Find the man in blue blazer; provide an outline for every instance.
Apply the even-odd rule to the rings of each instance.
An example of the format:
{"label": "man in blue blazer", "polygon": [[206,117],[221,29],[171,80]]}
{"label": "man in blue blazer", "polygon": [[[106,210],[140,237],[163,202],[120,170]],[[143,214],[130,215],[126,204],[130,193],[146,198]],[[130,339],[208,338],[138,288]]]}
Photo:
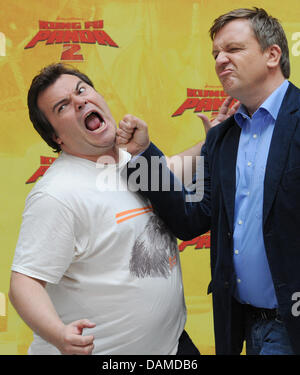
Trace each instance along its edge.
{"label": "man in blue blazer", "polygon": [[[260,8],[234,10],[216,19],[210,31],[212,40],[216,72],[226,92],[242,103],[236,114],[208,131],[206,142],[202,149],[204,160],[204,196],[200,202],[189,202],[187,190],[175,191],[172,187],[176,178],[170,173],[171,191],[143,191],[164,221],[178,238],[188,240],[211,229],[211,270],[212,280],[208,288],[213,295],[216,354],[240,354],[245,339],[247,354],[300,354],[300,312],[298,308],[300,292],[300,91],[288,81],[290,73],[288,44],[283,29],[277,20]],[[141,154],[151,163],[151,157],[164,155],[149,141],[145,124],[136,119],[120,124],[119,138],[133,154]],[[160,171],[161,175],[167,167],[162,165]],[[153,178],[149,167],[149,181]],[[137,170],[132,167],[129,171]]]}

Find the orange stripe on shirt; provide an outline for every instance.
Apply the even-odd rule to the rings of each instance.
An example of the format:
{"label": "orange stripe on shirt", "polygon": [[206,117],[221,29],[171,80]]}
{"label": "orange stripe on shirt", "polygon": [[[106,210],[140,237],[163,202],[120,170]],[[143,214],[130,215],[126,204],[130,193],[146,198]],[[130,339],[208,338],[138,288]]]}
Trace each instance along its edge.
{"label": "orange stripe on shirt", "polygon": [[118,213],[117,213],[115,217],[117,218],[131,213],[140,211],[152,208],[152,206],[146,206],[148,207],[139,208],[128,210]]}
{"label": "orange stripe on shirt", "polygon": [[153,208],[151,208],[147,210],[142,212],[137,213],[133,215],[128,216],[119,220],[117,220],[117,224],[118,224],[125,221],[135,217],[146,213],[154,211],[153,210]]}

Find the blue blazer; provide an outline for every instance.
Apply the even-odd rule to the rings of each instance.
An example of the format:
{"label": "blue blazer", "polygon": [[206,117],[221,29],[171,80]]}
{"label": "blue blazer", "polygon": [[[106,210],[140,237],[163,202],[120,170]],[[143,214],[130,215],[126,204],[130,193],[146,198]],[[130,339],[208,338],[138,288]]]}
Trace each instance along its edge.
{"label": "blue blazer", "polygon": [[[232,297],[236,281],[233,264],[233,228],[235,197],[236,162],[240,130],[233,117],[231,117],[208,132],[206,142],[202,149],[204,160],[204,196],[201,202],[190,203],[186,201],[186,191],[142,191],[143,195],[150,199],[155,210],[177,237],[183,240],[189,240],[211,229],[211,282],[208,289],[213,295],[214,326],[216,349],[216,354],[239,354],[242,349],[244,334],[243,309]],[[294,352],[300,355],[300,318],[297,313],[295,293],[300,292],[300,90],[290,83],[278,115],[271,142],[267,163],[264,184],[263,219],[263,232],[266,252],[278,301],[280,314],[285,322]],[[142,155],[150,162],[151,156],[163,156],[161,152],[152,144]],[[159,174],[167,170],[166,164],[160,166]],[[170,172],[171,190],[174,183],[174,176]],[[136,169],[129,166],[128,177]],[[151,181],[151,168],[148,168],[148,180]]]}

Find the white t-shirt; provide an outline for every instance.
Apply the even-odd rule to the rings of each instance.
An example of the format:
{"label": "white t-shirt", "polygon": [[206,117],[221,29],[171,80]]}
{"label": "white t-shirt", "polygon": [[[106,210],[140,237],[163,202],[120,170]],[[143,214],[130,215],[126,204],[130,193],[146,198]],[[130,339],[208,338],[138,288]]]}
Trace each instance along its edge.
{"label": "white t-shirt", "polygon": [[[95,323],[96,327],[86,331],[95,337],[93,354],[176,354],[178,342],[186,321],[186,315],[179,256],[176,240],[153,212],[150,203],[139,195],[126,190],[124,179],[120,177],[120,172],[125,166],[130,158],[129,154],[122,150],[119,164],[100,168],[94,162],[62,153],[45,174],[36,184],[27,198],[18,242],[13,263],[12,270],[47,282],[46,289],[62,321],[66,324],[79,319],[86,318]],[[34,340],[29,350],[29,354],[59,354],[59,350],[34,333]],[[110,191],[117,178],[119,191]]]}

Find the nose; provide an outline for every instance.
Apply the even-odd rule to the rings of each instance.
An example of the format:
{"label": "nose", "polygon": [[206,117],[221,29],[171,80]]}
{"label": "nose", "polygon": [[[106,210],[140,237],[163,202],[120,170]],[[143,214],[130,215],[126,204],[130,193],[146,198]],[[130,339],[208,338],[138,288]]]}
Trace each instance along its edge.
{"label": "nose", "polygon": [[79,111],[83,109],[87,103],[87,100],[86,99],[81,97],[77,95],[73,95],[73,102],[75,106],[76,111]]}
{"label": "nose", "polygon": [[228,63],[229,61],[228,55],[224,51],[220,51],[217,56],[215,61],[216,67],[216,68],[223,65]]}

